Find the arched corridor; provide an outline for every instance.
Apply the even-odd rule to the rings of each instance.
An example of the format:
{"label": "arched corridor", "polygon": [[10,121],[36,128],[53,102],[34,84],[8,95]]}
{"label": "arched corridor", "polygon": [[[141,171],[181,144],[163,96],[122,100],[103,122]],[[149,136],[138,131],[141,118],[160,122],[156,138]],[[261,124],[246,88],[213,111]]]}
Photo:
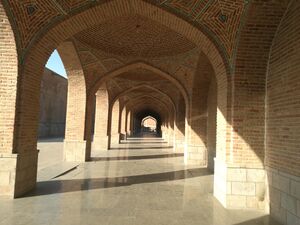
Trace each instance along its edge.
{"label": "arched corridor", "polygon": [[[280,1],[256,0],[219,0],[167,0],[163,1],[141,0],[112,0],[106,1],[68,0],[30,1],[0,0],[0,197],[3,202],[3,213],[7,215],[0,224],[15,223],[13,214],[18,214],[21,206],[28,208],[23,214],[32,223],[31,210],[48,200],[52,203],[41,209],[42,213],[58,215],[59,211],[50,207],[65,207],[65,203],[77,206],[78,216],[74,223],[83,223],[93,209],[102,210],[103,224],[119,224],[112,217],[113,210],[121,213],[122,209],[129,213],[118,218],[125,224],[140,224],[157,218],[156,224],[211,224],[274,224],[295,225],[300,224],[300,197],[299,114],[300,81],[299,74],[300,3],[295,0]],[[67,76],[64,86],[50,78],[45,66],[51,54],[56,49],[64,65]],[[52,141],[38,139],[43,123],[51,129],[59,129],[59,138]],[[101,214],[91,213],[90,224],[94,223]],[[55,218],[52,223],[63,223],[63,219]],[[49,95],[54,96],[54,102],[46,102]],[[71,213],[67,208],[63,213],[64,218]],[[43,137],[50,137],[48,130]],[[64,200],[58,203],[60,195]],[[72,223],[71,217],[65,222]],[[161,208],[164,214],[158,213]]]}
{"label": "arched corridor", "polygon": [[[219,225],[226,225],[233,224],[238,225],[263,224],[269,219],[261,212],[237,210],[226,210],[213,196],[213,174],[204,168],[193,165],[184,165],[183,153],[174,153],[165,141],[159,138],[144,139],[140,138],[129,138],[127,141],[110,151],[93,151],[92,160],[83,164],[79,164],[67,173],[51,179],[39,179],[36,190],[27,194],[16,202],[4,199],[0,203],[0,211],[3,224],[17,224],[18,218],[10,216],[16,214],[22,216],[22,221],[27,224],[37,225],[44,224],[99,224],[103,225],[132,224],[169,224],[180,225],[184,224]],[[55,143],[51,148],[60,148],[59,143]],[[278,225],[274,221],[270,221],[272,225]]]}

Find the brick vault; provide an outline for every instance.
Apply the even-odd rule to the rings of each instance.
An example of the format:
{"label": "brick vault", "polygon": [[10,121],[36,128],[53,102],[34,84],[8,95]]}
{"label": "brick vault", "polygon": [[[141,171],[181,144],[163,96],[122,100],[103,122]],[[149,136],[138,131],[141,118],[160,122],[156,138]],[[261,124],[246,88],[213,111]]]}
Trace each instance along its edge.
{"label": "brick vault", "polygon": [[295,0],[278,1],[258,0],[247,1],[243,0],[127,0],[91,0],[41,0],[29,1],[1,0],[0,13],[0,194],[18,197],[23,195],[35,187],[38,155],[37,144],[41,78],[48,58],[54,49],[58,50],[67,71],[68,81],[67,111],[64,146],[64,160],[70,161],[88,162],[93,150],[108,150],[130,135],[141,135],[145,117],[152,117],[151,127],[172,146],[174,152],[184,152],[184,164],[193,164],[214,170],[214,195],[225,207],[232,208],[262,209],[270,212],[272,216],[285,224],[300,220],[300,154],[299,150],[300,110],[300,66],[300,24],[298,20],[300,13],[300,3]]}

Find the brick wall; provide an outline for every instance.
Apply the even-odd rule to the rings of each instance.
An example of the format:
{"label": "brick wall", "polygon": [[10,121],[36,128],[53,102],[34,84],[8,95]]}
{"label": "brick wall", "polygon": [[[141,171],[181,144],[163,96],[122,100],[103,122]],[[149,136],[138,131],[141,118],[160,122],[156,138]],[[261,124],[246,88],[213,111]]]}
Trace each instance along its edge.
{"label": "brick wall", "polygon": [[299,148],[300,144],[300,84],[300,25],[299,21],[300,13],[300,3],[297,1],[293,1],[282,20],[274,39],[269,62],[269,70],[267,75],[266,126],[266,158],[265,162],[268,169],[268,175],[270,190],[271,214],[285,224],[300,224],[300,152]]}
{"label": "brick wall", "polygon": [[38,134],[40,138],[53,137],[64,137],[65,127],[66,114],[67,94],[67,79],[57,74],[52,71],[45,68],[42,80],[41,88],[40,105],[40,115],[39,132]]}
{"label": "brick wall", "polygon": [[248,15],[242,30],[237,51],[234,78],[234,95],[233,118],[230,123],[233,128],[232,144],[232,148],[228,148],[227,155],[227,161],[240,166],[256,168],[262,168],[264,160],[264,137],[265,129],[264,125],[265,107],[265,81],[269,52],[273,38],[282,15],[284,12],[284,8],[279,2],[263,1],[254,0],[249,6]]}
{"label": "brick wall", "polygon": [[100,150],[107,150],[108,148],[108,126],[109,102],[107,89],[105,84],[101,86],[96,95],[95,125],[95,129],[93,143],[93,149]]}

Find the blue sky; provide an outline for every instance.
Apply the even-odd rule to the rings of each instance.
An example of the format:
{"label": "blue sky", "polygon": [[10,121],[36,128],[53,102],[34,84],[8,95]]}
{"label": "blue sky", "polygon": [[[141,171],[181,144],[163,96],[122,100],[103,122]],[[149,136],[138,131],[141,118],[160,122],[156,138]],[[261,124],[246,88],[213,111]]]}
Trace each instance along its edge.
{"label": "blue sky", "polygon": [[65,69],[61,59],[56,49],[51,55],[49,58],[48,63],[47,61],[46,67],[51,70],[64,77],[67,77]]}

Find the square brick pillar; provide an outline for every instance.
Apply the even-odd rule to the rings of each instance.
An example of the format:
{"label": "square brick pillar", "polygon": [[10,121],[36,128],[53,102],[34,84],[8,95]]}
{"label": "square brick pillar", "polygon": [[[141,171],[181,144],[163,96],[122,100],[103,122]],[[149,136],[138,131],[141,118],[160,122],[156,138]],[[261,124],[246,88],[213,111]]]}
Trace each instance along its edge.
{"label": "square brick pillar", "polygon": [[206,135],[207,121],[207,117],[208,116],[204,115],[202,116],[198,116],[195,118],[189,118],[188,121],[189,121],[186,125],[186,132],[185,138],[186,142],[185,155],[185,163],[190,164],[197,165],[201,167],[207,167],[207,150],[206,143],[207,139]]}
{"label": "square brick pillar", "polygon": [[175,135],[174,142],[174,147],[173,147],[175,152],[184,152],[185,150],[185,137],[183,132],[182,134],[182,131],[177,127],[180,126],[178,123],[176,123],[175,128],[175,133],[174,137]]}
{"label": "square brick pillar", "polygon": [[169,137],[168,128],[164,125],[161,126],[162,134],[162,138],[166,141],[168,142],[169,141]]}
{"label": "square brick pillar", "polygon": [[85,133],[86,107],[87,102],[86,97],[86,90],[84,76],[82,70],[78,70],[67,68],[68,72],[68,94],[67,107],[66,124],[66,128],[64,144],[64,161],[75,161],[82,162],[86,161],[86,150],[87,144],[84,137]]}
{"label": "square brick pillar", "polygon": [[120,140],[126,140],[126,119],[127,121],[126,113],[127,109],[126,111],[126,106],[123,107],[120,117],[121,115],[120,122]]}
{"label": "square brick pillar", "polygon": [[120,116],[120,105],[119,100],[117,100],[112,107],[110,115],[109,115],[111,119],[110,122],[110,131],[109,144],[109,148],[118,146],[120,142]]}
{"label": "square brick pillar", "polygon": [[95,124],[94,137],[92,147],[93,150],[108,150],[108,144],[109,140],[108,135],[108,115],[109,111],[108,94],[106,87],[106,85],[102,85],[96,94],[96,107],[95,120]]}
{"label": "square brick pillar", "polygon": [[[255,153],[250,145],[233,129],[231,127],[225,126],[227,123],[221,113],[217,112],[217,119],[218,123],[217,130],[216,158],[214,160],[214,195],[224,207],[236,209],[256,209],[264,211],[268,211],[267,202],[268,197],[267,182],[267,177],[263,163],[259,157]],[[227,133],[227,136],[222,134]]]}
{"label": "square brick pillar", "polygon": [[174,136],[174,134],[173,129],[170,125],[169,123],[167,130],[168,136],[167,134],[168,138],[166,141],[168,142],[168,146],[173,146]]}
{"label": "square brick pillar", "polygon": [[131,134],[131,110],[130,112],[127,108],[126,124],[126,138],[130,136]]}

